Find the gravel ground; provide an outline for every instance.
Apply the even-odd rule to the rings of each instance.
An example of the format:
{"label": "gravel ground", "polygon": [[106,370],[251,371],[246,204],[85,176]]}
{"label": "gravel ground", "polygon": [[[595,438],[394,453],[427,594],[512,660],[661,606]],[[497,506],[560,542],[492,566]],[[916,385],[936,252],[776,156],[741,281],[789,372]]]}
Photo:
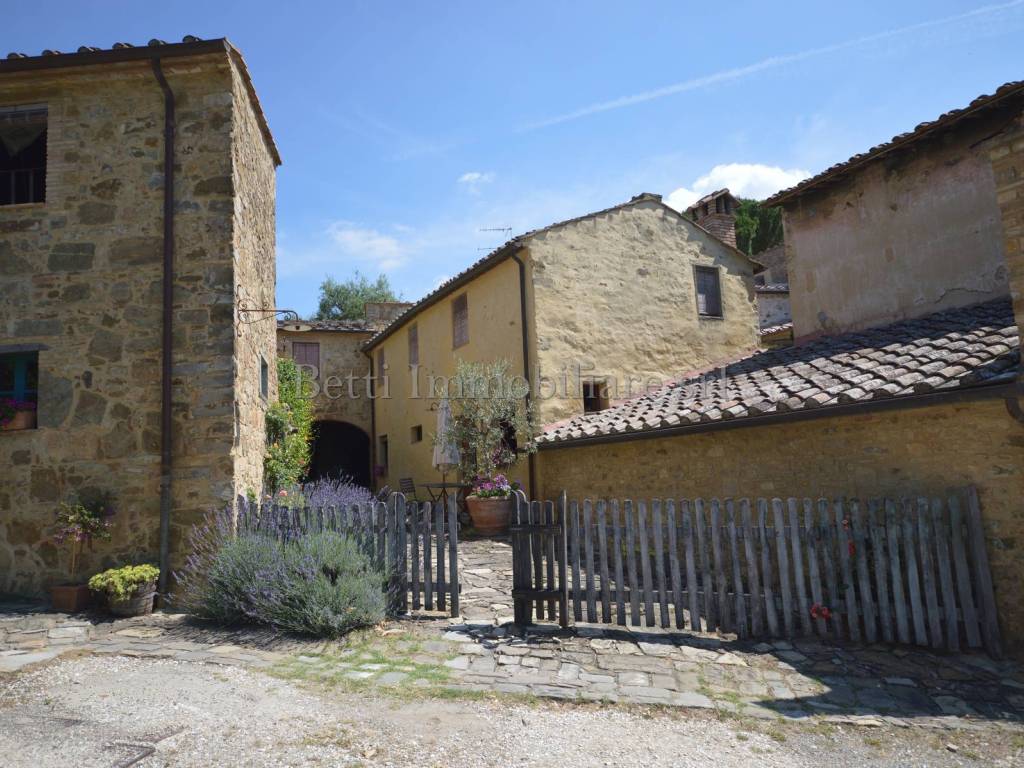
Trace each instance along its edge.
{"label": "gravel ground", "polygon": [[1024,765],[1024,742],[995,728],[953,733],[912,729],[809,726],[739,719],[720,719],[711,713],[554,703],[513,703],[506,700],[409,700],[323,691],[243,669],[167,660],[87,656],[65,659],[0,680],[0,763],[9,768],[150,766],[444,766],[452,768],[501,764],[519,766],[721,766],[822,766],[901,766]]}

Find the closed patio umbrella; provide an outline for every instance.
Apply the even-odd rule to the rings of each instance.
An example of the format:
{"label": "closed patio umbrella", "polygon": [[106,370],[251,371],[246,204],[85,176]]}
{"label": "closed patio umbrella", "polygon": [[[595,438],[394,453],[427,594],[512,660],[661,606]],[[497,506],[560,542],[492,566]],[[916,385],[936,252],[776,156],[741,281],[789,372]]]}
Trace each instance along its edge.
{"label": "closed patio umbrella", "polygon": [[449,401],[445,398],[440,401],[437,414],[437,425],[436,432],[437,438],[433,450],[433,466],[445,474],[460,463],[460,453],[458,447],[450,440],[449,433],[452,421],[452,416]]}

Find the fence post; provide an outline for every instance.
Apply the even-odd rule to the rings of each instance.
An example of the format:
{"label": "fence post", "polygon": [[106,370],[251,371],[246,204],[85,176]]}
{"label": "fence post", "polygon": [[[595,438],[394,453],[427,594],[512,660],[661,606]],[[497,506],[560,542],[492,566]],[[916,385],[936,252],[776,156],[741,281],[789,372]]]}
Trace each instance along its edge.
{"label": "fence post", "polygon": [[559,601],[559,623],[562,628],[569,628],[569,588],[567,576],[567,494],[564,489],[560,495],[558,517],[560,529],[558,548],[558,583],[560,592]]}
{"label": "fence post", "polygon": [[448,534],[449,558],[450,616],[455,617],[460,616],[460,587],[458,571],[458,515],[457,494],[448,496]]}
{"label": "fence post", "polygon": [[[530,623],[530,604],[527,599],[516,596],[518,590],[529,589],[529,566],[528,553],[524,558],[524,552],[528,552],[529,541],[518,528],[524,522],[523,518],[529,504],[524,493],[520,491],[515,492],[516,505],[511,535],[513,556],[513,588],[514,622],[516,626],[525,626]],[[524,585],[524,578],[528,581]]]}

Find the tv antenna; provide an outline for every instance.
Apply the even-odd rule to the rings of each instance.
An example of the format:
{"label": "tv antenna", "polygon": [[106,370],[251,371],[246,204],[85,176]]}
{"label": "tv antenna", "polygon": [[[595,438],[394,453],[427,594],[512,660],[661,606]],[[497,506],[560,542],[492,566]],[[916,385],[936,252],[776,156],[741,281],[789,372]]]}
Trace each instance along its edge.
{"label": "tv antenna", "polygon": [[[484,232],[502,232],[510,235],[513,227],[509,226],[502,227],[481,228],[477,231]],[[490,251],[495,250],[497,246],[490,247],[478,247],[476,251]]]}

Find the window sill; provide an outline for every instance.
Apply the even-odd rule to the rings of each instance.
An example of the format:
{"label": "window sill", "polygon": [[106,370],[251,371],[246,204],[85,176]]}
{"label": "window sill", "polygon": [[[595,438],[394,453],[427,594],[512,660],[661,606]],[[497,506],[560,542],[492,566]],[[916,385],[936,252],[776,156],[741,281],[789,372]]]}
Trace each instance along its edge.
{"label": "window sill", "polygon": [[45,200],[44,202],[32,203],[24,203],[0,205],[0,212],[7,211],[21,211],[37,209],[45,209],[46,205]]}
{"label": "window sill", "polygon": [[719,315],[717,316],[713,315],[698,314],[698,320],[704,320],[723,321],[725,316]]}

